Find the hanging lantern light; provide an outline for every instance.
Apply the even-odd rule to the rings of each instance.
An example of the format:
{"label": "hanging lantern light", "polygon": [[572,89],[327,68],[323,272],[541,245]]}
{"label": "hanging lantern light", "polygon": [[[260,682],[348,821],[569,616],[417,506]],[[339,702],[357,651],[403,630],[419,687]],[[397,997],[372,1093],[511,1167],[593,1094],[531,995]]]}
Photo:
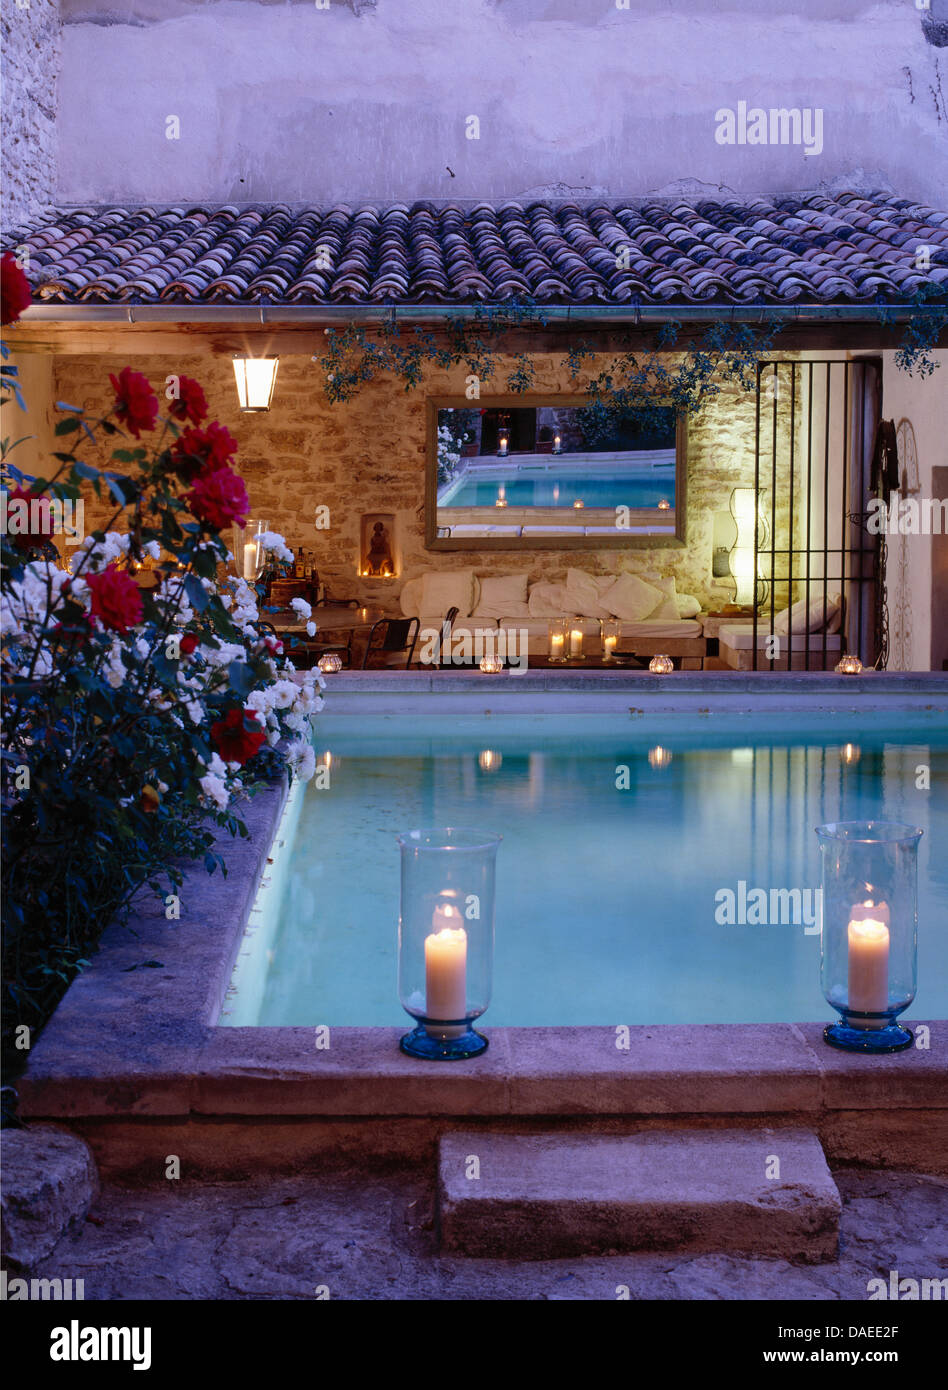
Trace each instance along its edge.
{"label": "hanging lantern light", "polygon": [[269,410],[271,402],[279,361],[279,357],[251,357],[235,355],[233,361],[238,397],[239,407],[242,412],[260,412]]}

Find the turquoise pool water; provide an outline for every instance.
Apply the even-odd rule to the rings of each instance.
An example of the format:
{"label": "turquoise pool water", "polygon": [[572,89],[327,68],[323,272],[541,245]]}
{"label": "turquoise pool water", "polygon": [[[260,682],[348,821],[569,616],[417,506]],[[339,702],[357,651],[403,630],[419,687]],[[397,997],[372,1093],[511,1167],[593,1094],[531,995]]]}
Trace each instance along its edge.
{"label": "turquoise pool water", "polygon": [[665,500],[674,508],[675,494],[675,471],[674,466],[655,470],[648,474],[611,473],[574,475],[556,472],[531,475],[516,474],[487,478],[466,477],[447,501],[439,501],[439,508],[494,506],[502,485],[508,506],[561,507],[571,509],[575,500],[582,500],[585,507],[604,507],[657,508],[660,501]]}
{"label": "turquoise pool water", "polygon": [[[767,1022],[832,1019],[819,987],[819,937],[800,924],[719,925],[717,891],[757,887],[802,890],[820,887],[815,826],[828,821],[883,819],[913,822],[925,830],[919,854],[919,988],[911,1017],[948,1017],[948,732],[923,714],[906,714],[895,728],[879,727],[879,718],[684,715],[633,719],[621,716],[413,718],[319,720],[317,755],[333,754],[328,789],[309,784],[287,818],[282,835],[287,842],[240,960],[223,1024],[372,1025],[409,1023],[396,997],[395,949],[399,896],[398,832],[415,826],[470,825],[503,833],[498,862],[494,993],[484,1025]],[[930,767],[930,791],[916,786],[922,766]]]}

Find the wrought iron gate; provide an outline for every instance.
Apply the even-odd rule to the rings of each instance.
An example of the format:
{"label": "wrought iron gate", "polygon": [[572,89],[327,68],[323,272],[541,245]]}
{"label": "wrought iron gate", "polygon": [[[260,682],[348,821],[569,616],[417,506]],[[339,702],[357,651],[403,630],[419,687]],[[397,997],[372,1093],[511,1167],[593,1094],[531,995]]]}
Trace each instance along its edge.
{"label": "wrought iron gate", "polygon": [[[868,531],[873,446],[881,410],[881,363],[877,358],[760,362],[757,369],[754,487],[758,510],[754,549],[755,573],[764,589],[753,614],[753,669],[827,670],[835,666],[840,650],[858,654],[865,666],[885,665],[885,536]],[[778,647],[763,640],[773,634],[776,613],[801,599],[825,617],[829,601],[837,592],[842,596],[838,637],[819,621],[819,631],[780,634]]]}

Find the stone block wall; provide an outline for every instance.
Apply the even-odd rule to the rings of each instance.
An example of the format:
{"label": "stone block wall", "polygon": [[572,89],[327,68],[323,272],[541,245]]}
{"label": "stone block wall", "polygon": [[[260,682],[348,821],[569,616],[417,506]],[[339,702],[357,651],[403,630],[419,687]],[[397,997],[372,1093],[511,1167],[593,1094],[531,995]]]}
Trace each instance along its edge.
{"label": "stone block wall", "polygon": [[[161,392],[170,371],[190,375],[204,384],[212,416],[227,425],[239,442],[238,464],[247,484],[254,513],[284,535],[289,545],[314,550],[320,574],[334,594],[378,602],[395,610],[403,581],[427,569],[474,568],[480,574],[528,573],[530,580],[564,580],[569,566],[599,575],[627,571],[675,576],[679,591],[696,595],[706,607],[715,607],[731,598],[731,585],[712,588],[711,573],[713,512],[727,509],[732,487],[753,484],[754,397],[729,384],[689,426],[686,548],[427,552],[424,545],[424,494],[426,451],[426,394],[464,396],[464,372],[431,372],[421,388],[406,394],[400,384],[389,379],[369,383],[351,403],[331,405],[325,400],[318,368],[305,355],[281,357],[271,410],[266,414],[239,413],[231,364],[225,357],[188,357],[57,357],[54,394],[94,413],[107,410],[112,398],[107,375],[129,362]],[[402,571],[396,581],[366,580],[358,576],[359,530],[363,512],[395,512]],[[562,356],[538,356],[536,392],[562,393],[572,389]],[[329,507],[330,529],[316,530],[316,507]],[[89,524],[94,524],[95,512],[88,507]]]}
{"label": "stone block wall", "polygon": [[0,15],[0,27],[4,133],[0,149],[0,225],[5,232],[15,230],[54,202],[56,183],[56,137],[57,89],[61,57],[60,0],[26,0],[23,9],[16,0],[6,0]]}

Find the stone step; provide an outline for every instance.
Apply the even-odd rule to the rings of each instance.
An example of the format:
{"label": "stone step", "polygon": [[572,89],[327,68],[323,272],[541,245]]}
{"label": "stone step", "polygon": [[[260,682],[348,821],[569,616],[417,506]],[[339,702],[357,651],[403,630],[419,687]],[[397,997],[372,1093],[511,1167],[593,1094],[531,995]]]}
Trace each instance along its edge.
{"label": "stone step", "polygon": [[806,1129],[653,1130],[629,1136],[607,1136],[578,1132],[563,1134],[515,1134],[492,1132],[449,1132],[440,1140],[438,1193],[441,1238],[444,1248],[473,1256],[535,1259],[647,1250],[724,1252],[800,1259],[810,1263],[836,1256],[841,1202],[817,1136]]}

